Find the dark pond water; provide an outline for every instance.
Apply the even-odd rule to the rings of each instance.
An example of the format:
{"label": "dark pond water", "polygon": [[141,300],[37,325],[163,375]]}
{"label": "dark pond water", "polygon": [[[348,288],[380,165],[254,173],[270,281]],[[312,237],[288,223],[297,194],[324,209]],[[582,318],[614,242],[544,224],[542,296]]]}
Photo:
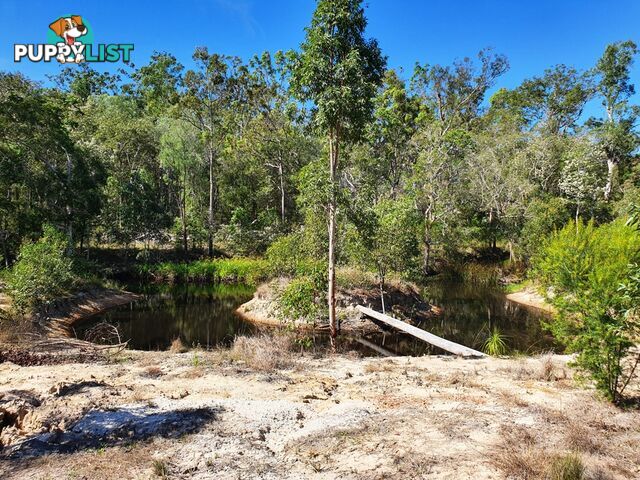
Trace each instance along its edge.
{"label": "dark pond water", "polygon": [[[128,339],[130,348],[146,350],[162,350],[168,348],[172,340],[179,337],[186,345],[208,347],[231,344],[236,335],[255,333],[259,329],[235,315],[234,310],[253,296],[253,288],[242,285],[150,285],[143,287],[130,285],[129,289],[143,295],[142,300],[109,311],[82,324],[76,333],[81,339],[86,331],[99,322],[106,321],[117,326],[123,339]],[[553,338],[542,330],[539,322],[544,318],[541,312],[508,301],[500,291],[451,281],[432,281],[424,288],[424,296],[429,302],[442,308],[442,314],[418,326],[435,334],[473,348],[480,349],[492,328],[497,327],[504,336],[510,352],[536,353],[554,348]],[[341,350],[356,350],[365,355],[378,355],[384,352],[397,355],[419,355],[442,352],[408,335],[391,331],[387,333],[364,338],[342,337],[339,344]],[[309,339],[313,349],[324,350],[329,340],[322,335],[312,335]]]}
{"label": "dark pond water", "polygon": [[219,285],[128,285],[129,290],[142,295],[142,299],[130,304],[112,309],[81,324],[77,330],[77,337],[83,338],[86,331],[98,323],[106,321],[117,326],[123,340],[129,340],[129,348],[144,350],[166,350],[173,340],[179,337],[186,345],[192,346],[211,347],[221,345],[230,345],[236,335],[250,334],[255,330],[252,324],[243,321],[234,312],[237,307],[252,298],[255,288],[244,285]]}
{"label": "dark pond water", "polygon": [[[496,327],[504,337],[509,353],[533,354],[558,348],[550,334],[542,330],[541,323],[545,318],[544,312],[509,301],[501,290],[449,280],[437,280],[429,282],[424,288],[423,296],[429,303],[442,308],[442,313],[428,321],[422,322],[417,326],[434,334],[480,351],[490,332]],[[407,335],[391,333],[378,340],[379,345],[396,354],[422,355],[442,352],[426,343]]]}

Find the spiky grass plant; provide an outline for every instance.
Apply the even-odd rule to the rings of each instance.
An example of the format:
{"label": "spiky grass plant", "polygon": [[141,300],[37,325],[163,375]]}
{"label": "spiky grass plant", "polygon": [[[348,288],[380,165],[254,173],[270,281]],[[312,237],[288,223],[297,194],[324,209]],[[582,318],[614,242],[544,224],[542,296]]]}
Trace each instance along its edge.
{"label": "spiky grass plant", "polygon": [[506,337],[501,333],[497,327],[494,327],[488,337],[483,346],[483,351],[489,355],[494,356],[501,356],[506,354],[507,350],[507,345],[505,341]]}

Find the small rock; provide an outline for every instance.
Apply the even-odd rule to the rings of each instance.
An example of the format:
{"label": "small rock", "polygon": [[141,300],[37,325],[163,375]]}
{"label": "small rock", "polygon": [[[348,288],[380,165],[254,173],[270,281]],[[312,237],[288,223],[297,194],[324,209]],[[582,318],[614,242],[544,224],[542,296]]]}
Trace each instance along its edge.
{"label": "small rock", "polygon": [[186,390],[180,390],[182,391],[173,392],[170,396],[171,399],[182,399],[189,395],[190,393]]}

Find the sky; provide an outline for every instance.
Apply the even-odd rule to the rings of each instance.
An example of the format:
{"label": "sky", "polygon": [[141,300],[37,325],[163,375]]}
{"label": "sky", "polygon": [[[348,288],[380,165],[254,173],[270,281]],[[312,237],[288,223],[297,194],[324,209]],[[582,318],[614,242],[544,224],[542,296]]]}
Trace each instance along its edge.
{"label": "sky", "polygon": [[[431,64],[449,64],[457,59],[476,55],[481,48],[490,47],[509,58],[510,70],[498,82],[497,87],[513,88],[525,79],[542,74],[547,67],[562,63],[584,70],[592,67],[608,43],[630,39],[640,43],[640,1],[634,0],[459,0],[370,0],[364,4],[369,22],[367,34],[377,39],[392,68],[400,69],[404,78],[408,79],[416,62]],[[207,46],[210,51],[247,58],[266,50],[273,51],[297,48],[304,38],[304,28],[310,21],[315,5],[315,0],[208,0],[70,1],[0,0],[0,16],[3,26],[0,32],[0,70],[21,72],[33,79],[47,83],[47,76],[61,70],[57,62],[45,63],[13,62],[13,43],[46,43],[48,25],[63,14],[78,14],[87,19],[93,28],[95,43],[134,43],[132,62],[137,65],[144,65],[153,51],[171,52],[188,68],[191,64],[191,55],[196,46]],[[640,61],[632,70],[632,82],[640,84]],[[100,70],[113,70],[117,64],[94,64]],[[600,107],[593,104],[587,108],[595,114]]]}

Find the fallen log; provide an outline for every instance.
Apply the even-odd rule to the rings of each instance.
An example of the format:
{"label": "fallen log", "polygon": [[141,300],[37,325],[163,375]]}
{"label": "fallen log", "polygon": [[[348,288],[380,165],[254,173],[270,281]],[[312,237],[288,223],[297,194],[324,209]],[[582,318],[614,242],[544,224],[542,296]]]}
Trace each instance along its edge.
{"label": "fallen log", "polygon": [[442,338],[402,321],[363,306],[357,304],[356,308],[362,313],[366,315],[409,334],[441,349],[451,353],[465,357],[486,357],[484,353]]}

